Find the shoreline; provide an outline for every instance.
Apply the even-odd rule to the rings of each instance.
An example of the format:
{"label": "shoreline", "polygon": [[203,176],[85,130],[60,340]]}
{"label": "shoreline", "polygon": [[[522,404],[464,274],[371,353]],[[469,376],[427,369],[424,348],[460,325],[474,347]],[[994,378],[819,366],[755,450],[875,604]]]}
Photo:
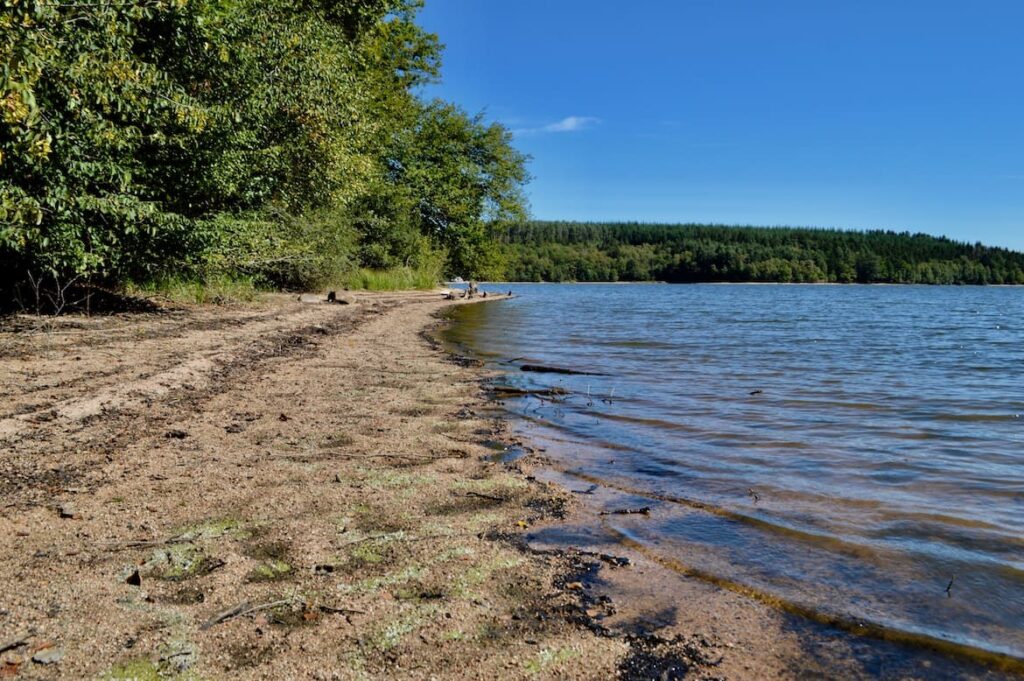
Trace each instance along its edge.
{"label": "shoreline", "polygon": [[0,522],[0,644],[0,669],[13,678],[174,678],[532,678],[794,678],[815,673],[850,679],[871,676],[866,659],[849,644],[743,595],[674,573],[597,529],[591,497],[581,498],[537,450],[507,464],[499,461],[497,442],[530,448],[486,392],[487,371],[474,359],[447,353],[435,337],[452,305],[499,302],[505,297],[450,302],[433,293],[356,294],[352,305],[300,305],[290,296],[274,296],[258,306],[176,308],[165,313],[54,320],[47,328],[31,329],[32,319],[0,326],[3,444]]}
{"label": "shoreline", "polygon": [[559,517],[574,503],[571,494],[543,481],[506,471],[485,442],[505,436],[505,426],[488,408],[475,363],[451,358],[423,336],[450,304],[436,294],[356,294],[352,305],[302,305],[287,295],[252,306],[177,308],[163,313],[49,320],[13,319],[0,328],[3,440],[0,523],[0,669],[9,678],[468,678],[638,678],[712,675],[721,651],[708,640],[610,636],[594,623],[617,605],[594,594],[602,559],[570,551],[532,550],[522,539],[523,531]]}
{"label": "shoreline", "polygon": [[967,287],[990,288],[1022,288],[1024,284],[939,284],[884,282],[775,282],[753,281],[746,282],[716,281],[673,282],[662,280],[651,280],[649,281],[497,281],[482,281],[478,283],[496,286],[515,285],[578,285],[582,286],[601,285],[657,285],[680,286],[818,286],[857,287],[922,287],[933,288],[950,287],[954,288]]}
{"label": "shoreline", "polygon": [[[856,620],[838,613],[820,612],[695,568],[679,558],[659,553],[656,546],[639,543],[601,517],[617,508],[639,508],[657,498],[619,488],[575,468],[571,455],[554,458],[544,449],[537,449],[529,439],[530,420],[517,419],[515,412],[500,406],[504,418],[519,425],[506,447],[518,450],[507,468],[540,478],[578,495],[567,517],[527,534],[528,543],[554,550],[581,550],[592,555],[616,554],[647,570],[643,578],[629,578],[630,571],[615,571],[615,579],[605,580],[605,593],[623,605],[630,618],[613,617],[603,622],[619,633],[630,633],[629,619],[647,619],[649,627],[635,631],[662,636],[693,635],[695,631],[710,632],[742,657],[741,665],[730,666],[723,655],[718,671],[731,671],[723,678],[743,678],[754,666],[767,678],[787,678],[793,674],[825,674],[837,678],[876,677],[866,669],[887,668],[886,678],[902,678],[920,673],[955,678],[1024,678],[1024,660],[1007,653]],[[759,630],[720,622],[720,612],[705,612],[703,617],[690,615],[685,624],[671,618],[659,618],[654,611],[667,599],[685,602],[706,599],[709,590],[716,609],[743,612],[742,618],[761,618]],[[484,386],[501,385],[508,370],[502,368],[480,379]],[[491,395],[492,402],[502,406],[505,395]],[[651,580],[658,586],[636,584],[637,579]],[[647,515],[628,516],[645,523]]]}

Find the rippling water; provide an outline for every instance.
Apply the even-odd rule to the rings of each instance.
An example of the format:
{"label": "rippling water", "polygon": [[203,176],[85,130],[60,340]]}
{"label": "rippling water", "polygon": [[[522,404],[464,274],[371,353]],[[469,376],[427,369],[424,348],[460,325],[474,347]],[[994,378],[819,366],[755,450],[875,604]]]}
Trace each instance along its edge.
{"label": "rippling water", "polygon": [[[564,386],[571,396],[556,402],[526,396],[506,403],[561,467],[574,476],[630,493],[653,505],[651,517],[611,522],[622,536],[706,576],[744,587],[796,609],[905,635],[945,641],[1024,659],[1024,290],[1009,288],[717,285],[517,285],[511,286],[520,297],[503,303],[460,307],[449,336],[507,372],[503,381],[519,387]],[[523,362],[551,365],[605,375],[567,375],[521,372]]]}

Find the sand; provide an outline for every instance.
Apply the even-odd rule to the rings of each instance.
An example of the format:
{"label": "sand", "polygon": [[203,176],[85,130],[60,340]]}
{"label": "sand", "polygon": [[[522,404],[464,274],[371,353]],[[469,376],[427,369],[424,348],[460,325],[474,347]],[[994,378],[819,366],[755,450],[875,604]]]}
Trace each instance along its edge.
{"label": "sand", "polygon": [[[601,534],[593,501],[564,488],[540,451],[506,465],[494,454],[515,438],[484,390],[485,373],[473,359],[447,355],[429,333],[448,303],[435,293],[355,294],[351,305],[306,304],[279,294],[252,305],[181,307],[152,313],[51,319],[8,318],[0,331],[0,678],[350,679],[367,678],[727,678],[874,677],[878,673],[846,638],[802,630],[790,617],[737,593],[671,571]],[[892,670],[901,677],[929,676],[929,659]]]}

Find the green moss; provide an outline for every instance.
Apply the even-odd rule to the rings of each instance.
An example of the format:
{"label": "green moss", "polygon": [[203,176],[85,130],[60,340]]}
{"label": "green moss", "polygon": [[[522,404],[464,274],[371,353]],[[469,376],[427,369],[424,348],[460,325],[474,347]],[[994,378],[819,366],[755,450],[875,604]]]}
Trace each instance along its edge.
{"label": "green moss", "polygon": [[379,488],[413,488],[435,483],[438,477],[432,475],[425,475],[402,473],[385,469],[366,471],[361,482]]}
{"label": "green moss", "polygon": [[201,677],[190,671],[178,673],[159,664],[146,659],[136,659],[116,666],[101,674],[99,678],[103,681],[202,681]]}
{"label": "green moss", "polygon": [[439,609],[436,605],[418,607],[412,612],[398,619],[384,624],[371,639],[371,644],[380,651],[387,651],[398,645],[405,636],[421,628],[437,614]]}
{"label": "green moss", "polygon": [[426,570],[425,566],[413,565],[401,570],[350,584],[340,584],[338,588],[341,593],[368,593],[376,591],[383,587],[405,583],[411,580],[420,578]]}
{"label": "green moss", "polygon": [[180,539],[188,541],[195,541],[207,539],[214,539],[229,536],[236,538],[251,536],[251,532],[246,529],[242,521],[234,518],[222,518],[204,522],[200,524],[180,528],[175,536]]}
{"label": "green moss", "polygon": [[271,560],[256,567],[247,575],[247,580],[251,582],[275,581],[287,578],[292,572],[292,566],[286,562],[279,560]]}
{"label": "green moss", "polygon": [[351,557],[364,563],[375,564],[382,562],[385,556],[379,551],[369,542],[365,542],[356,546],[350,553]]}
{"label": "green moss", "polygon": [[529,674],[538,674],[547,668],[561,664],[576,657],[578,653],[568,648],[549,649],[545,648],[539,652],[536,658],[525,663],[524,670]]}
{"label": "green moss", "polygon": [[141,567],[140,572],[154,578],[172,581],[181,581],[208,573],[223,563],[206,555],[203,550],[192,544],[177,544],[155,550],[148,561]]}
{"label": "green moss", "polygon": [[148,660],[136,660],[117,666],[102,674],[100,678],[104,681],[163,681],[159,669],[156,664]]}
{"label": "green moss", "polygon": [[526,489],[529,485],[525,480],[508,476],[502,476],[498,477],[471,480],[457,481],[453,484],[453,488],[457,490],[474,491],[484,493],[495,493],[503,491],[509,492]]}
{"label": "green moss", "polygon": [[496,571],[512,568],[521,565],[525,560],[521,557],[516,556],[507,558],[495,558],[486,562],[468,567],[464,572],[453,579],[451,591],[455,595],[462,597],[468,597],[471,593],[473,588],[490,580]]}

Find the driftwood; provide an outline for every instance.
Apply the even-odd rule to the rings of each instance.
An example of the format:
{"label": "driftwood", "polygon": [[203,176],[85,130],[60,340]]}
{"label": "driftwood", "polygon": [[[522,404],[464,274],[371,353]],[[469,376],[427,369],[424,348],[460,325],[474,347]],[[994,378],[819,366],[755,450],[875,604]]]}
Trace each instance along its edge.
{"label": "driftwood", "polygon": [[564,388],[556,386],[551,388],[541,389],[527,389],[504,386],[497,386],[492,389],[495,395],[501,397],[519,397],[530,396],[549,397],[564,396],[569,394],[568,390]]}
{"label": "driftwood", "polygon": [[524,364],[520,366],[520,370],[524,372],[549,373],[569,375],[607,375],[600,373],[576,370],[559,367],[537,364]]}
{"label": "driftwood", "polygon": [[621,509],[618,509],[610,511],[601,511],[598,515],[624,515],[637,514],[650,515],[650,507],[645,506],[645,507]]}
{"label": "driftwood", "polygon": [[630,566],[633,562],[627,557],[622,557],[604,553],[587,551],[578,551],[579,555],[594,557],[609,565],[614,568]]}

